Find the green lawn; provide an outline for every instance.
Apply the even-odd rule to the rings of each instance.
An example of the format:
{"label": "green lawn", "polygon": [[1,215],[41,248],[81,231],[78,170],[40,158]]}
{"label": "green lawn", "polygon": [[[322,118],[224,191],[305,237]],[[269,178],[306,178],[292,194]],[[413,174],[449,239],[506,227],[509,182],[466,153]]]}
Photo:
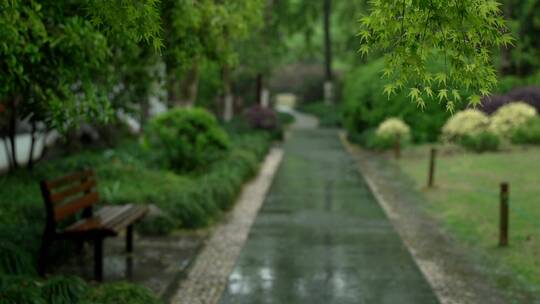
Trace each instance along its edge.
{"label": "green lawn", "polygon": [[[416,182],[416,186],[424,192],[427,199],[426,210],[437,218],[441,220],[449,231],[467,244],[493,258],[497,264],[507,266],[518,278],[535,290],[540,290],[540,148],[513,148],[507,151],[496,153],[477,154],[467,153],[455,148],[441,148],[437,162],[436,179],[436,189],[425,190],[427,175],[429,146],[412,147],[405,152],[403,159],[399,162],[402,170]],[[498,248],[499,202],[499,184],[504,181],[509,182],[511,187],[510,202],[510,247],[504,249]]]}

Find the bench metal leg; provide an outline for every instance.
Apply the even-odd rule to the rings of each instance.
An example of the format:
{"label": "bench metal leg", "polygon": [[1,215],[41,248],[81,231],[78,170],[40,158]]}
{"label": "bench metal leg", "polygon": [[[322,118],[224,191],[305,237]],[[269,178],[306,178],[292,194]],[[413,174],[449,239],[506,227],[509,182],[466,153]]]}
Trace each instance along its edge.
{"label": "bench metal leg", "polygon": [[133,225],[129,225],[127,228],[126,235],[126,251],[129,253],[133,252]]}
{"label": "bench metal leg", "polygon": [[103,281],[103,238],[96,238],[94,241],[94,272],[95,280],[99,282]]}
{"label": "bench metal leg", "polygon": [[38,264],[38,271],[39,275],[43,277],[45,275],[46,269],[47,258],[48,254],[48,250],[50,246],[52,243],[52,238],[51,238],[47,235],[45,235],[42,240],[39,257]]}

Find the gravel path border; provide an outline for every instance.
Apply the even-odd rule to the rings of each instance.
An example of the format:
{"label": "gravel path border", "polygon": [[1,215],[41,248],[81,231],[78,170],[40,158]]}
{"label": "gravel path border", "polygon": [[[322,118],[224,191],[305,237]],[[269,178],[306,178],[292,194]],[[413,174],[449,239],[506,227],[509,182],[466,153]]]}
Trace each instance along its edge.
{"label": "gravel path border", "polygon": [[496,304],[508,303],[504,295],[485,274],[485,270],[481,268],[460,244],[446,233],[436,221],[422,211],[418,205],[421,199],[414,189],[407,191],[403,188],[402,179],[395,166],[391,166],[385,161],[347,141],[346,136],[343,132],[340,136],[343,144],[356,162],[358,169],[401,237],[442,304],[464,304],[485,303]]}
{"label": "gravel path border", "polygon": [[175,295],[171,300],[171,304],[217,304],[226,285],[229,275],[248,236],[252,224],[259,210],[272,183],[275,174],[283,157],[283,152],[281,148],[274,147],[267,156],[257,177],[245,186],[233,209],[228,215],[226,220],[216,226],[211,236],[204,246]]}

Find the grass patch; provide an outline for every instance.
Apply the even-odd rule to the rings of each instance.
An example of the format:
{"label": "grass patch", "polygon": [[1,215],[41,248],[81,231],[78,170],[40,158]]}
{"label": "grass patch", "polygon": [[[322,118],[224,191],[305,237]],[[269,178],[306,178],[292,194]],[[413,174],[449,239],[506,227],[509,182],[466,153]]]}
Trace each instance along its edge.
{"label": "grass patch", "polygon": [[[540,187],[538,187],[540,166],[540,148],[513,148],[509,151],[498,153],[486,153],[482,154],[466,153],[459,150],[447,151],[441,149],[437,162],[436,175],[436,189],[423,190],[427,179],[429,147],[421,146],[408,149],[399,163],[403,171],[415,181],[418,188],[422,188],[427,200],[426,209],[443,223],[452,234],[473,248],[478,249],[499,265],[509,268],[518,280],[536,292],[540,291],[540,263],[537,256],[540,251]],[[499,186],[502,181],[509,182],[511,187],[510,202],[510,247],[502,249],[497,247],[498,241],[499,209]]]}

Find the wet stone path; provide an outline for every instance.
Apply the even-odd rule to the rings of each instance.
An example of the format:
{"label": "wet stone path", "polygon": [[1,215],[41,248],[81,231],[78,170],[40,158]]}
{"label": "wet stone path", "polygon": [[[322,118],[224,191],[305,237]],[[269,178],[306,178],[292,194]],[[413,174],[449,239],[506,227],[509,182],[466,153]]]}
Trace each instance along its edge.
{"label": "wet stone path", "polygon": [[246,243],[230,276],[220,304],[239,304],[274,303],[278,304],[385,303],[415,304],[438,303],[437,299],[396,232],[357,171],[350,157],[343,148],[335,131],[327,130],[295,130],[285,145],[285,156],[262,208],[256,219]]}

